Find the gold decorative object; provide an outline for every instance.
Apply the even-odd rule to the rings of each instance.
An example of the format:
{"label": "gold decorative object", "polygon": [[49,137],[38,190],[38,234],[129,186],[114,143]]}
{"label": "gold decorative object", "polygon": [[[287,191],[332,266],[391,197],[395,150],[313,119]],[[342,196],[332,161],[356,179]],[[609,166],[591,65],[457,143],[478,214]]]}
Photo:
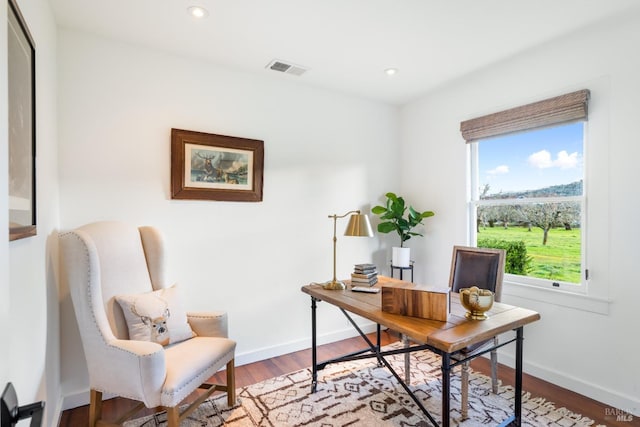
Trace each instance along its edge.
{"label": "gold decorative object", "polygon": [[461,303],[467,311],[465,318],[473,320],[484,320],[488,318],[485,312],[490,310],[494,301],[494,294],[489,290],[483,289],[473,286],[474,287],[460,289],[459,294]]}
{"label": "gold decorative object", "polygon": [[350,214],[352,214],[344,234],[346,236],[373,237],[373,233],[367,214],[361,214],[360,210],[348,211],[343,215],[329,215],[328,217],[334,219],[333,236],[333,279],[323,284],[323,288],[329,290],[342,290],[346,289],[345,283],[337,280],[336,275],[336,245],[337,241],[336,234],[336,224],[338,218],[343,218]]}

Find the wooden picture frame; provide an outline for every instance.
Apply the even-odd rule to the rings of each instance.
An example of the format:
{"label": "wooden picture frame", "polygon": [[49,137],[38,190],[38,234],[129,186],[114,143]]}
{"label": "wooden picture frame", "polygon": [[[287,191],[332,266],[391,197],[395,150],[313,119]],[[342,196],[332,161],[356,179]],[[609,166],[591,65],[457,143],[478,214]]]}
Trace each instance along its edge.
{"label": "wooden picture frame", "polygon": [[263,183],[264,141],[177,129],[171,129],[171,199],[179,199],[262,202]]}
{"label": "wooden picture frame", "polygon": [[35,44],[22,15],[15,0],[8,0],[7,8],[8,46],[8,125],[9,177],[9,237],[10,241],[36,235],[36,151],[35,54]]}

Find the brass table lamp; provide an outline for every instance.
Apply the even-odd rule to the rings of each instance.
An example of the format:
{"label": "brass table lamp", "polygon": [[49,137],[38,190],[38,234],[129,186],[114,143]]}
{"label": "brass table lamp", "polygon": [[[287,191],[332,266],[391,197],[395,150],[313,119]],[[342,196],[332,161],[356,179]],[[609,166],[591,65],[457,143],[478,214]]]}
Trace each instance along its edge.
{"label": "brass table lamp", "polygon": [[362,214],[360,210],[354,210],[341,215],[329,215],[328,217],[334,219],[333,236],[333,279],[323,284],[323,288],[329,290],[342,290],[346,289],[345,283],[337,280],[336,275],[336,244],[337,240],[336,233],[337,218],[343,218],[350,214],[351,216],[344,234],[346,236],[373,237],[373,232],[367,214]]}

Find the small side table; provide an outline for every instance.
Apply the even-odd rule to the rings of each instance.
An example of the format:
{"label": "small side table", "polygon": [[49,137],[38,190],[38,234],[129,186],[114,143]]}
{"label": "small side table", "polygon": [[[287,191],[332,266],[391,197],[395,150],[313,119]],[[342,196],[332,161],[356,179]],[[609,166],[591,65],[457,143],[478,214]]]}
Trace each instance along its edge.
{"label": "small side table", "polygon": [[403,280],[403,272],[408,269],[411,273],[411,282],[415,281],[414,280],[414,261],[410,261],[410,265],[408,267],[394,266],[394,265],[390,263],[391,272],[391,276],[393,279],[395,270],[399,270],[399,276],[400,280]]}

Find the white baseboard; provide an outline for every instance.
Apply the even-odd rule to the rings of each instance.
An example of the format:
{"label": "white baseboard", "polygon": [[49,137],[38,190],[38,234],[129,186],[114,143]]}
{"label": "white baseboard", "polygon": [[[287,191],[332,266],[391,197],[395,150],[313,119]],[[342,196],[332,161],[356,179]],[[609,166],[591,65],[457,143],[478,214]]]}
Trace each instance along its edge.
{"label": "white baseboard", "polygon": [[[563,373],[538,364],[525,361],[523,365],[524,372],[543,380],[593,399],[606,405],[610,405],[612,410],[617,409],[631,414],[635,417],[640,417],[640,400],[635,400],[630,397],[613,390],[607,389],[597,385]],[[509,354],[505,354],[499,351],[498,362],[515,369],[515,357]]]}
{"label": "white baseboard", "polygon": [[62,397],[62,401],[61,408],[62,406],[62,411],[75,408],[89,404],[89,391],[88,389],[84,391],[81,391],[66,395]]}
{"label": "white baseboard", "polygon": [[55,425],[58,426],[60,423],[60,421],[63,409],[63,397],[59,396],[56,403],[54,408],[52,409],[52,413],[50,418],[48,419],[53,421],[51,425]]}
{"label": "white baseboard", "polygon": [[[89,389],[86,389],[72,393],[62,397],[60,416],[62,411],[79,407],[89,405],[90,401]],[[107,400],[118,396],[108,393],[103,393],[103,400]]]}
{"label": "white baseboard", "polygon": [[[618,392],[595,385],[534,363],[524,362],[524,372],[536,377],[583,395],[630,414],[636,417],[640,417],[640,400],[635,400]],[[311,341],[310,337],[286,343],[262,348],[236,355],[236,366],[239,366],[310,348]],[[55,410],[54,419],[59,419],[62,411],[89,404],[89,389],[65,395],[58,404]],[[357,336],[357,331],[350,327],[317,336],[318,345],[330,343]],[[515,358],[511,355],[499,352],[499,362],[510,367],[515,368]],[[375,332],[376,326],[373,322],[360,326],[364,333]],[[114,398],[113,395],[105,394],[104,399]]]}
{"label": "white baseboard", "polygon": [[[285,343],[253,350],[235,355],[236,366],[239,366],[271,358],[301,350],[309,349],[311,346],[311,338],[309,337],[303,339],[292,341]],[[317,336],[317,344],[320,345],[330,343],[357,336],[359,334],[352,326],[344,329],[324,334]],[[363,325],[359,325],[364,333],[376,332],[376,324],[372,323],[368,323]]]}
{"label": "white baseboard", "polygon": [[[235,361],[236,366],[239,366],[302,350],[307,349],[311,347],[311,337],[302,339],[246,352],[240,354],[236,354]],[[89,390],[87,389],[71,393],[63,396],[60,404],[61,410],[58,408],[58,417],[62,411],[89,404]],[[344,329],[320,335],[317,338],[318,345],[325,344],[353,337],[359,335],[354,328],[350,327]],[[359,326],[366,333],[375,332],[377,326],[372,323]],[[102,399],[109,399],[116,396],[105,393]]]}

